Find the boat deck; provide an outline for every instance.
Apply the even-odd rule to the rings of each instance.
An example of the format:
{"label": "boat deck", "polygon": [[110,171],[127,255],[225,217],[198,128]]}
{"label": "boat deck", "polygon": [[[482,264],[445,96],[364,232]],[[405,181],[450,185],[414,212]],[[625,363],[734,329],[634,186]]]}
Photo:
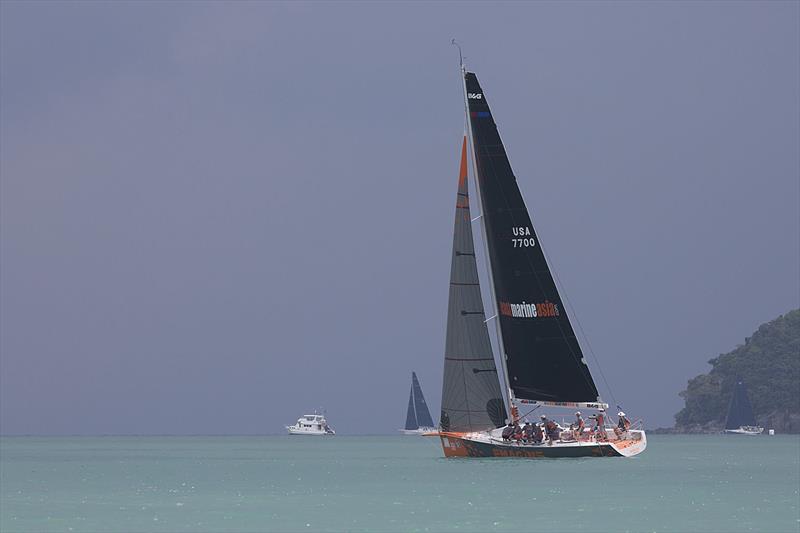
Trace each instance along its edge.
{"label": "boat deck", "polygon": [[453,433],[443,432],[438,434],[446,457],[526,457],[530,458],[591,457],[617,456],[630,457],[642,452],[646,447],[646,437],[643,431],[631,430],[628,438],[603,441],[590,440],[545,442],[536,444],[501,440],[486,433]]}

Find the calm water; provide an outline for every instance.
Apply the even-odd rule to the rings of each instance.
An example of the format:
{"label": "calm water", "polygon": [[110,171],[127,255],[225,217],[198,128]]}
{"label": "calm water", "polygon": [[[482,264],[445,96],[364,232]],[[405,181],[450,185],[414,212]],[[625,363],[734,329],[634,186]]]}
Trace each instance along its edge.
{"label": "calm water", "polygon": [[606,458],[546,460],[494,459],[443,459],[437,441],[420,437],[317,437],[180,437],[0,438],[0,529],[4,531],[533,531],[800,531],[800,437],[652,436],[645,454],[632,459]]}

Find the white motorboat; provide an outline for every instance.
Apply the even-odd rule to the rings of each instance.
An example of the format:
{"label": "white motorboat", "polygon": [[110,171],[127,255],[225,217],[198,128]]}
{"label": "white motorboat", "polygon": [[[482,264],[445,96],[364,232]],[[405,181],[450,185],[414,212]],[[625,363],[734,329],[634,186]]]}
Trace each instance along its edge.
{"label": "white motorboat", "polygon": [[318,436],[335,435],[335,431],[329,426],[324,416],[316,413],[304,415],[298,419],[296,424],[291,426],[285,426],[290,435],[313,435]]}

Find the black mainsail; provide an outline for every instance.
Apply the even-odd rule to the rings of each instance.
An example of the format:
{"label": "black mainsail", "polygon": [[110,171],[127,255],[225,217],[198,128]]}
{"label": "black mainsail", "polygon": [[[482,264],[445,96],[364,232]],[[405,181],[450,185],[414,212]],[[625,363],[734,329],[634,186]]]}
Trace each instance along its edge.
{"label": "black mainsail", "polygon": [[557,289],[512,170],[485,95],[474,73],[464,71],[466,96],[487,247],[500,328],[500,345],[504,353],[508,380],[514,399],[553,402],[598,402],[598,393]]}
{"label": "black mainsail", "polygon": [[737,429],[748,426],[756,426],[756,422],[749,399],[744,382],[738,379],[734,389],[725,425],[725,430]]}
{"label": "black mainsail", "polygon": [[407,416],[405,427],[406,430],[415,430],[421,427],[432,428],[434,425],[415,372],[412,372],[412,383],[410,392]]}
{"label": "black mainsail", "polygon": [[444,431],[468,432],[485,430],[503,425],[506,413],[485,319],[480,289],[471,224],[467,176],[466,138],[463,139],[454,228],[449,295],[440,427]]}

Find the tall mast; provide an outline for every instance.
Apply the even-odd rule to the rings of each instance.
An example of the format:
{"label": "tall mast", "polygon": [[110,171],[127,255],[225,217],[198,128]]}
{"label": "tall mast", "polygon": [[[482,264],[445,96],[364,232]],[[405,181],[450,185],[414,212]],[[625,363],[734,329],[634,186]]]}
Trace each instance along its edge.
{"label": "tall mast", "polygon": [[515,419],[517,412],[514,402],[514,395],[510,385],[502,333],[499,320],[499,314],[493,279],[492,263],[487,244],[487,231],[484,218],[484,205],[480,187],[475,154],[475,147],[466,86],[466,68],[463,62],[460,46],[453,39],[452,43],[459,48],[460,62],[460,68],[467,125],[469,132],[469,141],[468,146],[472,164],[476,193],[481,214],[477,217],[481,229],[482,243],[490,280],[489,285],[491,297],[491,310],[494,315],[486,320],[494,320],[499,352],[500,364],[504,380],[503,384],[506,390],[506,400],[508,404],[508,412],[511,419]]}

